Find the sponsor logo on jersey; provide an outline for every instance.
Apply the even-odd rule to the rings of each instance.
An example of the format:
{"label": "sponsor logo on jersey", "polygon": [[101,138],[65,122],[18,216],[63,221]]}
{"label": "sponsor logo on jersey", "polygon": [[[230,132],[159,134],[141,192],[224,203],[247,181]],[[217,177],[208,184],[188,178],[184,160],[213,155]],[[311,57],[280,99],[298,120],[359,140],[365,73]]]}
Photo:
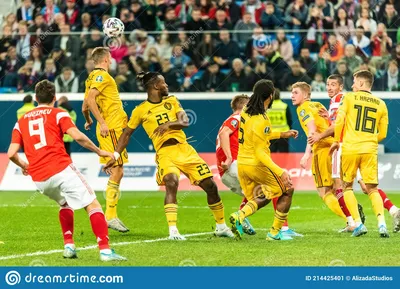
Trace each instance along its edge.
{"label": "sponsor logo on jersey", "polygon": [[231,125],[235,128],[237,128],[239,122],[237,121],[239,120],[234,119],[231,121]]}
{"label": "sponsor logo on jersey", "polygon": [[100,75],[96,77],[95,81],[98,82],[102,82],[103,81],[103,77]]}
{"label": "sponsor logo on jersey", "polygon": [[309,115],[305,116],[302,120],[303,122],[309,118],[311,116]]}
{"label": "sponsor logo on jersey", "polygon": [[167,110],[171,110],[172,109],[172,105],[168,102],[167,101],[164,105],[164,106]]}
{"label": "sponsor logo on jersey", "polygon": [[304,109],[300,111],[300,115],[302,118],[305,114],[305,110]]}

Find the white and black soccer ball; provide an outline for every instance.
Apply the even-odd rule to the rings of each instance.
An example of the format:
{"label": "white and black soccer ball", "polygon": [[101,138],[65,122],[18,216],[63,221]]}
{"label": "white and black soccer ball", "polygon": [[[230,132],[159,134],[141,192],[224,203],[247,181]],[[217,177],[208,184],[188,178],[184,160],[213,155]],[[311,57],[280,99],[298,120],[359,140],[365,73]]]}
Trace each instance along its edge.
{"label": "white and black soccer ball", "polygon": [[119,37],[123,34],[125,28],[123,23],[120,19],[112,17],[113,18],[109,18],[104,22],[103,27],[103,31],[106,36],[110,38],[114,38]]}

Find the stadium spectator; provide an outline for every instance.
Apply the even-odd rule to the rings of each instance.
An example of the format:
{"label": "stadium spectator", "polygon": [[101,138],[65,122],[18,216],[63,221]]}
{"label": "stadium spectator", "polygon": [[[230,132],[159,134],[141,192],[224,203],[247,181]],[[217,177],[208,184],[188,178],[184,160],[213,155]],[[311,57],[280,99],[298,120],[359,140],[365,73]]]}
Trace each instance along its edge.
{"label": "stadium spectator", "polygon": [[137,56],[143,57],[146,53],[146,49],[147,50],[155,44],[155,39],[151,36],[149,36],[147,32],[141,29],[139,29],[132,32],[129,40],[132,42],[136,42],[137,44]]}
{"label": "stadium spectator", "polygon": [[118,63],[118,65],[117,74],[115,78],[120,78],[121,82],[118,85],[119,91],[122,92],[133,92],[137,91],[137,87],[135,87],[135,78],[134,76],[129,69],[129,68],[128,64],[124,61],[122,61]]}
{"label": "stadium spectator", "polygon": [[282,85],[284,89],[290,91],[293,84],[300,81],[305,82],[309,84],[311,84],[312,81],[310,77],[302,71],[302,69],[301,65],[299,61],[294,61],[291,66],[291,70],[290,72],[285,74],[283,77]]}
{"label": "stadium spectator", "polygon": [[245,12],[249,12],[252,16],[252,22],[254,22],[258,24],[261,24],[261,16],[263,12],[265,9],[264,4],[259,0],[245,0],[242,5],[241,8],[241,13],[243,16]]}
{"label": "stadium spectator", "polygon": [[85,63],[85,69],[79,73],[78,79],[79,85],[78,92],[85,92],[85,84],[86,80],[91,72],[92,72],[95,66],[94,63],[92,59],[87,59]]}
{"label": "stadium spectator", "polygon": [[212,92],[226,91],[225,90],[225,84],[224,79],[225,81],[225,75],[221,73],[218,64],[215,62],[211,62],[211,60],[206,70],[204,73],[201,78],[201,91]]}
{"label": "stadium spectator", "polygon": [[91,17],[91,24],[99,29],[101,29],[102,25],[102,16],[105,14],[106,10],[106,6],[99,0],[89,0],[89,3],[84,5],[83,11],[84,13],[88,13]]}
{"label": "stadium spectator", "polygon": [[327,34],[325,30],[330,28],[330,23],[326,19],[321,9],[315,6],[310,9],[310,16],[307,22],[308,31],[306,38],[307,47],[309,48],[311,52],[319,52],[321,47],[324,43],[327,38]]}
{"label": "stadium spectator", "polygon": [[392,59],[397,61],[398,67],[400,67],[400,41],[392,51]]}
{"label": "stadium spectator", "polygon": [[400,2],[399,2],[396,0],[381,0],[380,3],[378,15],[378,19],[380,19],[385,12],[386,8],[386,4],[392,4],[394,8],[397,12],[398,13],[400,13]]}
{"label": "stadium spectator", "polygon": [[214,4],[212,1],[213,0],[197,0],[196,2],[196,6],[200,8],[201,12],[201,18],[205,21],[212,19],[215,17],[215,13]]}
{"label": "stadium spectator", "polygon": [[228,30],[221,30],[220,34],[219,32],[219,37],[221,42],[216,46],[216,50],[214,58],[214,61],[221,67],[219,68],[225,69],[230,68],[232,63],[233,59],[241,57],[240,56],[240,52],[239,45],[234,41],[230,39],[230,34]]}
{"label": "stadium spectator", "polygon": [[244,51],[246,44],[247,40],[251,38],[251,33],[245,33],[241,31],[252,31],[257,25],[257,24],[251,21],[251,14],[247,12],[243,15],[243,19],[238,21],[234,27],[234,31],[233,40],[237,42],[241,50]]}
{"label": "stadium spectator", "polygon": [[376,81],[375,86],[374,84],[374,89],[381,91],[400,91],[400,81],[399,70],[398,66],[397,61],[393,60],[391,60],[388,65],[388,67],[384,74],[379,78]]}
{"label": "stadium spectator", "polygon": [[237,92],[238,91],[248,91],[252,89],[249,82],[244,70],[244,66],[243,61],[239,58],[237,58],[232,61],[232,68],[228,75],[226,79],[226,85],[227,91]]}
{"label": "stadium spectator", "polygon": [[44,59],[43,58],[42,50],[41,50],[40,46],[33,46],[31,50],[31,53],[29,59],[33,61],[33,65],[32,69],[33,73],[38,73],[38,75],[41,75],[42,73],[44,63],[43,62]]}
{"label": "stadium spectator", "polygon": [[272,46],[273,44],[273,49],[279,52],[282,57],[285,61],[287,63],[290,65],[293,61],[293,46],[291,42],[286,36],[285,31],[282,29],[278,29],[276,35],[276,40],[273,41]]}
{"label": "stadium spectator", "polygon": [[196,46],[196,42],[197,43],[201,42],[202,38],[202,34],[200,32],[207,29],[208,27],[206,23],[201,17],[201,13],[200,9],[196,8],[195,7],[192,11],[191,16],[191,20],[187,21],[185,25],[184,26],[184,30],[187,31],[188,35],[189,38],[193,40],[191,44],[192,46]]}
{"label": "stadium spectator", "polygon": [[35,16],[33,25],[29,26],[27,31],[33,35],[39,36],[43,33],[48,30],[48,25],[45,23],[43,15],[39,14],[35,15]]}
{"label": "stadium spectator", "polygon": [[55,18],[56,13],[60,13],[60,10],[58,6],[54,4],[54,1],[52,0],[45,0],[45,7],[42,8],[41,13],[44,17],[44,21],[49,25],[53,23]]}
{"label": "stadium spectator", "polygon": [[157,9],[154,3],[150,3],[150,1],[147,1],[148,4],[144,6],[137,0],[133,0],[131,3],[131,11],[133,12],[134,16],[140,23],[141,27],[147,31],[156,31],[157,29]]}
{"label": "stadium spectator", "polygon": [[369,0],[361,0],[360,3],[360,5],[357,5],[356,8],[354,19],[354,21],[356,21],[361,17],[361,13],[362,9],[367,9],[369,12],[370,18],[371,18],[377,21],[378,19],[376,14],[374,10],[375,9],[371,9],[370,6]]}
{"label": "stadium spectator", "polygon": [[78,92],[79,84],[78,78],[76,77],[75,72],[71,69],[72,68],[67,66],[62,68],[62,70],[61,74],[57,76],[54,82],[55,84],[56,92],[59,93],[76,93]]}
{"label": "stadium spectator", "polygon": [[54,82],[57,74],[56,73],[57,71],[55,63],[53,59],[52,58],[48,58],[45,62],[45,66],[43,76],[42,74],[41,80],[46,79],[52,82]]}
{"label": "stadium spectator", "polygon": [[[333,23],[335,14],[334,12],[334,8],[332,3],[325,0],[315,0],[315,2],[310,5],[311,14],[309,14],[309,19],[312,17],[319,17],[321,21],[322,19],[323,21],[323,27],[326,29],[333,29]],[[318,8],[318,10],[314,9],[312,8]]]}
{"label": "stadium spectator", "polygon": [[213,37],[212,37],[210,33],[205,33],[203,36],[203,42],[199,43],[196,50],[195,57],[197,67],[201,67],[202,68],[207,66],[213,55],[215,50],[215,41]]}
{"label": "stadium spectator", "polygon": [[12,13],[8,13],[5,19],[5,25],[10,26],[12,31],[12,34],[15,34],[17,32],[18,28],[18,22],[16,20],[16,15]]}
{"label": "stadium spectator", "polygon": [[[384,8],[385,6],[385,12],[381,15],[379,19],[378,19],[380,23],[383,23],[387,29],[393,30],[397,30],[400,26],[400,17],[398,11],[396,11],[393,3],[385,3],[387,4],[381,6],[381,10],[383,6]],[[389,36],[395,44],[396,41],[396,31],[393,31],[388,33]]]}
{"label": "stadium spectator", "polygon": [[383,23],[379,23],[377,28],[377,32],[371,36],[372,57],[373,56],[379,56],[381,57],[389,55],[393,45],[392,39],[387,34],[385,25]]}
{"label": "stadium spectator", "polygon": [[265,8],[261,16],[261,26],[266,29],[272,30],[276,28],[277,27],[281,27],[284,25],[284,21],[280,9],[275,7],[274,3],[267,1],[265,5]]}
{"label": "stadium spectator", "polygon": [[325,54],[329,54],[329,60],[332,64],[338,61],[342,58],[344,53],[342,44],[337,38],[335,34],[331,34],[330,36],[329,34],[328,42],[324,44],[321,48],[319,56],[321,57]]}
{"label": "stadium spectator", "polygon": [[194,47],[193,48],[191,39],[189,39],[185,31],[180,31],[178,34],[178,40],[174,43],[181,45],[182,48],[184,53],[190,57],[192,59],[193,59],[195,54]]}
{"label": "stadium spectator", "polygon": [[367,57],[371,56],[371,53],[370,40],[365,34],[364,28],[360,26],[361,27],[357,27],[356,31],[356,35],[351,38],[349,42],[349,44],[353,44],[356,48],[357,49],[363,53],[365,57]]}
{"label": "stadium spectator", "polygon": [[17,87],[17,73],[19,69],[23,64],[23,60],[18,57],[16,48],[14,46],[10,46],[9,48],[8,46],[7,54],[3,53],[1,56],[0,68],[2,82],[2,86],[5,87]]}
{"label": "stadium spectator", "polygon": [[314,79],[311,83],[312,91],[317,92],[322,92],[326,91],[326,85],[323,78],[322,74],[318,73],[316,73]]}
{"label": "stadium spectator", "polygon": [[72,67],[75,71],[81,68],[81,66],[79,62],[81,50],[81,44],[80,40],[77,36],[73,35],[70,35],[71,30],[69,24],[65,24],[60,26],[60,36],[56,37],[54,41],[54,45],[55,47],[59,47],[64,51],[65,55],[71,59],[72,63]]}
{"label": "stadium spectator", "polygon": [[169,58],[164,58],[161,62],[162,71],[162,75],[164,76],[166,83],[168,83],[168,88],[170,92],[175,92],[180,91],[180,85],[178,81],[178,80],[181,76],[180,72],[174,68]]}
{"label": "stadium spectator", "polygon": [[365,8],[361,10],[361,16],[356,23],[356,27],[363,27],[365,32],[370,35],[374,34],[376,32],[377,28],[377,24],[375,20],[370,17],[369,10]]}
{"label": "stadium spectator", "polygon": [[[121,0],[110,0],[110,4],[107,8],[105,14],[109,15],[110,17],[119,18],[120,18],[121,12],[121,11],[124,6],[121,2]],[[71,0],[73,1],[75,0]]]}
{"label": "stadium spectator", "polygon": [[342,59],[346,64],[348,68],[351,73],[355,72],[355,69],[359,66],[360,66],[363,61],[362,58],[357,55],[356,54],[356,50],[355,46],[351,44],[347,44],[345,47],[344,53],[344,57]]}
{"label": "stadium spectator", "polygon": [[253,29],[253,33],[251,38],[247,40],[245,51],[245,57],[246,59],[250,59],[253,58],[254,51],[257,51],[258,47],[257,48],[257,43],[258,43],[260,39],[266,39],[266,37],[264,33],[263,34],[263,29],[260,27],[258,26]]}
{"label": "stadium spectator", "polygon": [[59,47],[54,47],[49,56],[49,57],[53,59],[56,67],[56,74],[59,75],[64,67],[69,66],[67,67],[72,67],[72,62],[70,58],[66,56],[63,50]]}
{"label": "stadium spectator", "polygon": [[[62,96],[57,102],[57,107],[67,111],[74,124],[76,124],[77,116],[76,112],[75,111],[70,103],[68,98],[66,96]],[[64,144],[64,146],[68,155],[72,154],[71,153],[71,143],[73,142],[73,138],[69,135],[68,134],[64,134],[63,138]],[[58,92],[56,89],[56,93]]]}
{"label": "stadium spectator", "polygon": [[31,0],[23,0],[23,3],[21,7],[19,8],[18,8],[16,16],[17,17],[17,21],[20,22],[22,20],[26,21],[29,25],[33,24],[33,21],[34,7]]}
{"label": "stadium spectator", "polygon": [[289,5],[286,9],[285,15],[284,19],[286,23],[286,28],[291,29],[298,29],[305,28],[308,16],[308,7],[304,2],[304,0],[296,0],[293,3],[289,4]]}
{"label": "stadium spectator", "polygon": [[172,56],[170,60],[172,64],[179,72],[183,73],[185,67],[187,63],[191,61],[191,58],[184,53],[181,45],[178,44],[174,46]]}
{"label": "stadium spectator", "polygon": [[35,108],[35,107],[32,95],[28,94],[23,99],[23,106],[17,110],[16,115],[17,113],[17,119],[19,119],[26,113]]}
{"label": "stadium spectator", "polygon": [[175,8],[175,14],[182,24],[186,24],[187,22],[191,20],[191,13],[194,7],[194,0],[185,0],[180,4],[178,4]]}
{"label": "stadium spectator", "polygon": [[303,68],[304,68],[305,72],[311,79],[315,76],[317,68],[317,64],[310,56],[310,50],[307,48],[302,48],[300,52],[300,56],[298,60]]}
{"label": "stadium spectator", "polygon": [[9,25],[5,25],[4,27],[3,25],[3,34],[0,40],[0,54],[5,53],[6,53],[9,47],[12,46],[16,46],[16,40],[12,37],[12,33],[11,28]]}
{"label": "stadium spectator", "polygon": [[274,73],[276,77],[277,87],[282,90],[282,76],[289,72],[289,68],[288,64],[284,61],[279,52],[275,51],[271,46],[267,46],[264,51],[266,58],[266,65],[270,68],[271,68]]}
{"label": "stadium spectator", "polygon": [[85,33],[89,32],[90,31],[91,21],[91,17],[89,13],[83,13],[81,16],[81,20],[79,25],[77,26],[76,31],[78,31],[82,32],[80,37],[81,37],[82,40],[86,35]]}
{"label": "stadium spectator", "polygon": [[[175,11],[175,9],[171,7],[167,7],[166,11],[163,24],[164,26],[164,30],[170,32],[170,31],[174,32],[178,31],[181,27],[182,25],[180,21],[176,16]],[[175,43],[176,42],[178,38],[176,33],[172,33],[168,35],[171,43]]]}
{"label": "stadium spectator", "polygon": [[340,40],[343,44],[348,42],[349,38],[354,35],[354,22],[349,18],[345,9],[341,8],[339,8],[335,17],[334,25],[334,29],[338,40]]}
{"label": "stadium spectator", "polygon": [[121,14],[120,19],[123,23],[125,27],[125,31],[129,32],[133,31],[137,29],[141,29],[142,27],[141,22],[137,19],[136,18],[134,13],[133,12],[126,8],[122,8],[121,10]]}
{"label": "stadium spectator", "polygon": [[40,76],[37,72],[33,72],[33,61],[31,60],[27,60],[23,66],[18,70],[18,83],[17,88],[18,92],[22,93],[25,92],[30,92],[34,91],[34,88],[40,77]]}
{"label": "stadium spectator", "polygon": [[257,55],[259,56],[254,57],[249,64],[251,64],[245,67],[246,75],[248,76],[249,80],[249,86],[252,87],[254,86],[256,82],[262,79],[265,79],[273,81],[275,80],[275,76],[274,72],[271,68],[267,66],[267,61],[265,57],[261,55]]}
{"label": "stadium spectator", "polygon": [[148,71],[157,72],[161,70],[160,59],[158,51],[156,47],[151,47],[144,56],[144,60],[146,61],[148,69]]}
{"label": "stadium spectator", "polygon": [[169,34],[165,32],[163,32],[159,37],[159,38],[156,44],[155,43],[155,47],[158,51],[158,52],[160,59],[169,58],[172,56],[172,46],[169,40]]}
{"label": "stadium spectator", "polygon": [[194,63],[193,62],[189,62],[186,66],[184,72],[183,82],[181,86],[181,91],[188,92],[198,92],[197,87],[195,83],[196,81],[193,77],[198,71]]}
{"label": "stadium spectator", "polygon": [[354,0],[343,0],[343,2],[340,6],[339,8],[343,9],[347,12],[348,16],[350,19],[354,19],[356,14],[356,10],[357,4]]}
{"label": "stadium spectator", "polygon": [[82,48],[85,50],[89,48],[95,48],[101,46],[103,46],[103,38],[100,31],[96,28],[92,28],[90,32],[90,34],[85,35],[84,39],[82,41]]}
{"label": "stadium spectator", "polygon": [[229,20],[233,27],[240,19],[242,14],[242,10],[241,9],[235,2],[236,1],[226,0],[217,0],[216,3],[216,7],[213,9],[216,11],[221,10],[225,11],[227,16]]}
{"label": "stadium spectator", "polygon": [[29,58],[30,54],[30,50],[35,41],[35,39],[28,33],[27,22],[23,21],[20,21],[19,24],[18,34],[16,46],[18,56],[23,59],[25,60]]}
{"label": "stadium spectator", "polygon": [[67,0],[65,8],[63,10],[63,15],[64,13],[66,19],[66,23],[70,25],[72,31],[77,31],[78,28],[80,24],[80,11],[78,5],[76,5],[76,0]]}
{"label": "stadium spectator", "polygon": [[344,81],[344,89],[347,91],[352,91],[353,77],[353,73],[349,70],[347,65],[345,61],[339,61],[337,64],[337,70],[332,73],[337,74],[338,74],[342,76]]}
{"label": "stadium spectator", "polygon": [[[215,19],[209,22],[209,30],[220,30],[224,29],[228,30],[232,30],[232,26],[227,17],[227,15],[225,11],[223,10],[217,10],[215,14]],[[214,39],[218,39],[218,34],[213,34]]]}

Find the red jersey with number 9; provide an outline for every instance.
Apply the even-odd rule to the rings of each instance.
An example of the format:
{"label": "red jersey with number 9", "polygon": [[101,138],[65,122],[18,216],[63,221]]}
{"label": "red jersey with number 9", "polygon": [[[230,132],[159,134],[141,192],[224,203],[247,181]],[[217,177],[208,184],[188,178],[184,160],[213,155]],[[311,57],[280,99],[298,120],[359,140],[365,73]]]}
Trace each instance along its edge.
{"label": "red jersey with number 9", "polygon": [[29,164],[28,171],[33,180],[38,182],[47,180],[52,176],[64,170],[72,161],[65,149],[63,139],[64,134],[70,128],[75,126],[68,113],[61,109],[48,106],[40,106],[28,112],[22,117],[16,123],[12,133],[12,139],[11,143],[15,143],[20,144],[23,148]]}

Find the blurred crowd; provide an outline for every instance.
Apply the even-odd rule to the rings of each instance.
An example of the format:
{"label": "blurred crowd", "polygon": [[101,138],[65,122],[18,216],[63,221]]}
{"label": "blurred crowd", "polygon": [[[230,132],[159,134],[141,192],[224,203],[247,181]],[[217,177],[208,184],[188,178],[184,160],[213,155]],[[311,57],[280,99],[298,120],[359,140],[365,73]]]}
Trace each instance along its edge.
{"label": "blurred crowd", "polygon": [[[400,52],[400,0],[338,0],[334,1],[280,0],[271,1],[249,0],[240,1],[228,0],[18,0],[12,0],[12,10],[4,16],[0,41],[0,92],[31,92],[38,81],[47,79],[55,83],[57,92],[84,92],[85,80],[95,66],[89,56],[96,46],[109,46],[114,60],[110,72],[115,78],[121,92],[133,92],[144,91],[134,76],[141,71],[160,71],[165,77],[171,92],[236,91],[249,91],[258,79],[270,79],[283,91],[290,90],[291,85],[299,80],[311,84],[314,91],[325,91],[324,83],[328,74],[337,73],[345,77],[345,90],[351,90],[353,72],[360,69],[369,69],[375,76],[374,90],[387,91],[400,91],[399,78]],[[120,18],[125,26],[125,34],[119,39],[107,39],[102,32],[102,23],[110,17]]]}

